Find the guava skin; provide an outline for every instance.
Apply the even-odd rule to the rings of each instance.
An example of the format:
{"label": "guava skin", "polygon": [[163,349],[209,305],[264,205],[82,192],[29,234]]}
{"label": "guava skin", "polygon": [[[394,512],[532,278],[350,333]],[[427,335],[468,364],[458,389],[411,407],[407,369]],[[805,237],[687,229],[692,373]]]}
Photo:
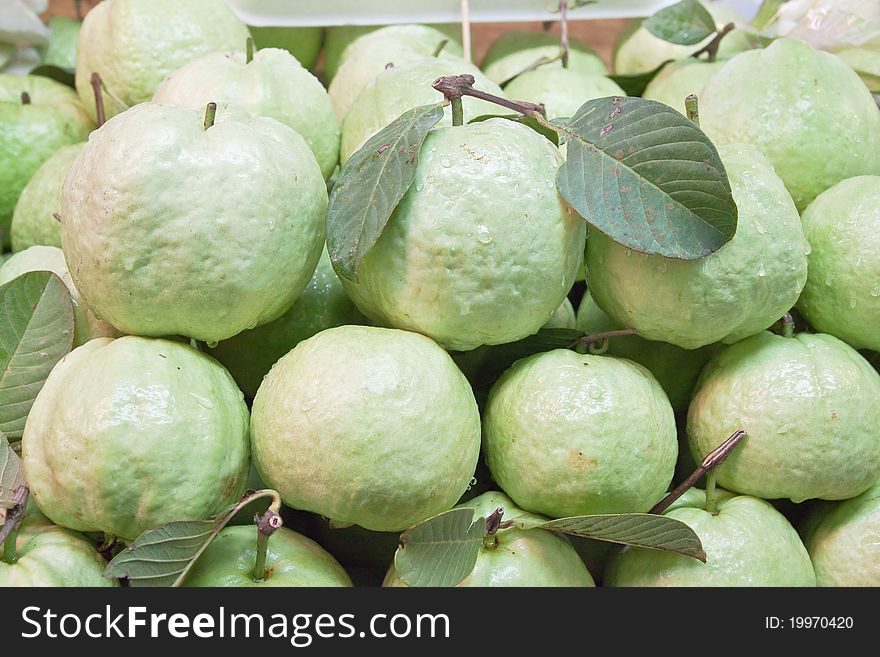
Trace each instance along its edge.
{"label": "guava skin", "polygon": [[99,72],[104,89],[102,93],[105,115],[109,118],[136,104],[150,100],[164,78],[188,62],[213,52],[242,49],[251,34],[223,0],[107,0],[94,6],[84,18],[77,45],[76,90],[92,118],[96,118],[95,96],[91,83],[92,72]]}
{"label": "guava skin", "polygon": [[687,96],[694,94],[701,98],[703,89],[710,78],[724,66],[724,61],[711,62],[690,58],[668,64],[655,76],[647,86],[643,94],[644,98],[661,102],[677,110],[686,115],[685,100]]}
{"label": "guava skin", "polygon": [[831,335],[801,333],[790,339],[764,331],[725,349],[706,365],[696,387],[688,413],[687,430],[690,449],[697,462],[734,431],[742,429],[748,434],[716,472],[719,484],[730,490],[767,499],[787,498],[795,502],[816,498],[832,500],[852,498],[868,489],[880,476],[880,443],[877,439],[877,427],[880,422],[880,376],[858,352]]}
{"label": "guava skin", "polygon": [[253,581],[253,570],[256,557],[257,529],[254,525],[226,526],[208,546],[184,580],[185,587],[352,587],[350,578],[338,562],[313,540],[282,526],[269,537],[266,559],[268,577],[261,581]]}
{"label": "guava skin", "polygon": [[[543,529],[523,530],[512,527],[499,530],[496,534],[498,545],[492,550],[481,546],[473,572],[456,586],[460,587],[592,587],[596,584],[575,550],[566,538]],[[511,520],[524,513],[502,492],[491,491],[458,506],[475,508],[475,517],[486,517],[500,507],[504,509],[503,520]],[[397,576],[393,563],[382,585],[386,587],[406,587],[405,583]]]}
{"label": "guava skin", "polygon": [[[560,51],[560,42],[558,37],[550,33],[519,30],[512,30],[504,33],[491,44],[482,62],[481,67],[488,78],[498,84],[504,84],[519,75],[542,59],[557,57]],[[607,70],[601,59],[589,45],[575,39],[570,39],[568,70],[584,73],[603,75],[607,74]],[[563,69],[560,59],[543,65],[537,70]]]}
{"label": "guava skin", "polygon": [[691,557],[669,552],[641,548],[625,547],[612,557],[605,571],[604,585],[616,587],[815,587],[815,576],[808,554],[797,533],[784,516],[763,500],[747,496],[736,496],[718,489],[717,515],[705,511],[705,494],[703,490],[691,489],[663,514],[689,525],[699,536],[707,558],[705,564]]}
{"label": "guava skin", "polygon": [[60,526],[81,531],[99,531],[131,541],[144,531],[174,520],[209,518],[238,500],[244,491],[249,466],[248,413],[243,397],[228,373],[210,357],[181,342],[128,336],[113,340],[99,337],[72,351],[55,366],[38,395],[26,422],[21,447],[26,480],[41,511]]}
{"label": "guava skin", "polygon": [[465,491],[474,472],[480,448],[480,417],[470,386],[447,353],[427,337],[405,331],[359,326],[345,326],[326,330],[302,342],[280,360],[265,377],[254,399],[251,432],[254,462],[263,480],[279,493],[287,506],[320,514],[341,526],[353,524],[375,531],[401,531],[452,507]]}
{"label": "guava skin", "polygon": [[67,69],[74,69],[76,64],[76,47],[82,22],[63,16],[53,16],[48,22],[51,32],[48,44],[42,56],[42,64],[55,66]]}
{"label": "guava skin", "polygon": [[850,66],[834,55],[815,50],[805,43],[791,38],[779,38],[764,49],[741,53],[732,59],[707,82],[700,100],[701,129],[717,144],[751,143],[763,152],[787,187],[799,211],[803,211],[820,193],[846,179],[862,175],[880,175],[880,114],[871,94]]}
{"label": "guava skin", "polygon": [[283,27],[267,26],[263,27],[247,26],[253,38],[257,49],[276,48],[287,50],[305,68],[312,69],[316,64],[321,48],[324,31],[322,27]]}
{"label": "guava skin", "polygon": [[312,151],[326,180],[333,173],[339,159],[340,127],[328,95],[322,84],[287,51],[276,48],[263,49],[254,53],[252,61],[246,64],[243,44],[234,52],[215,52],[190,62],[167,77],[159,87],[153,97],[153,102],[176,104],[203,112],[208,102],[237,105],[252,115],[273,118],[290,127],[302,136]]}
{"label": "guava skin", "polygon": [[869,48],[847,48],[847,49],[836,51],[835,54],[842,59],[858,74],[869,90],[875,93],[880,92],[880,50]]}
{"label": "guava skin", "polygon": [[[10,227],[15,206],[21,193],[33,175],[47,159],[61,147],[84,141],[95,127],[75,93],[65,86],[48,78],[36,76],[23,76],[0,73],[0,250],[10,244]],[[22,93],[28,93],[30,104],[22,104]]]}
{"label": "guava skin", "polygon": [[557,349],[519,360],[496,382],[489,394],[483,418],[483,449],[494,480],[522,509],[554,517],[610,513],[646,512],[663,497],[672,479],[678,451],[674,412],[660,385],[646,368],[627,360]]}
{"label": "guava skin", "polygon": [[102,574],[107,563],[84,537],[72,532],[53,525],[44,525],[41,518],[25,518],[20,527],[16,540],[17,560],[12,564],[0,561],[0,588],[11,587],[118,587],[118,580],[104,578]]}
{"label": "guava skin", "polygon": [[807,245],[798,213],[788,192],[768,161],[753,146],[736,144],[719,147],[718,151],[730,181],[734,200],[738,208],[738,224],[734,237],[712,254],[695,260],[681,260],[634,252],[594,229],[589,230],[585,262],[588,286],[597,304],[620,326],[637,329],[639,336],[648,340],[668,342],[684,349],[694,349],[717,342],[732,343],[768,328],[795,304],[807,278]]}
{"label": "guava skin", "polygon": [[857,497],[834,503],[824,503],[810,510],[800,524],[800,531],[816,572],[817,585],[825,587],[864,586],[880,587],[880,480],[875,485]]}
{"label": "guava skin", "polygon": [[805,235],[811,246],[807,282],[796,305],[815,330],[834,335],[856,348],[880,349],[880,223],[880,176],[859,176],[839,183],[821,194],[807,207],[802,216]]}
{"label": "guava skin", "polygon": [[[204,129],[204,113],[178,106],[144,103],[108,121],[88,142],[67,173],[62,192],[62,245],[76,287],[98,314],[122,332],[154,337],[180,335],[211,343],[279,318],[305,289],[316,267],[324,241],[327,190],[319,167],[306,142],[292,129],[268,117],[236,117],[235,110],[219,108],[214,126]],[[131,152],[139,152],[138,167],[130,167]]]}
{"label": "guava skin", "polygon": [[555,182],[562,155],[547,139],[524,125],[503,119],[491,119],[468,125],[435,129],[428,135],[421,150],[413,184],[400,201],[378,241],[360,262],[359,283],[343,280],[346,290],[359,309],[375,323],[423,333],[449,349],[467,351],[484,344],[505,344],[536,333],[566,298],[580,263],[586,223],[560,199]]}
{"label": "guava skin", "polygon": [[543,104],[548,119],[573,116],[584,103],[590,100],[612,96],[626,96],[625,92],[612,80],[604,75],[586,72],[570,68],[542,67],[519,75],[504,88],[508,97]]}

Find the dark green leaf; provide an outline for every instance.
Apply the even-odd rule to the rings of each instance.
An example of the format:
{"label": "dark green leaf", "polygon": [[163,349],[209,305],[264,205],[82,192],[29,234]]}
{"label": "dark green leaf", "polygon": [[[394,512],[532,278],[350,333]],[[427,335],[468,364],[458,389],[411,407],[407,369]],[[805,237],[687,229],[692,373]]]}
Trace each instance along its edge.
{"label": "dark green leaf", "polygon": [[655,36],[666,41],[680,45],[695,45],[715,33],[716,29],[714,20],[706,8],[697,0],[681,0],[680,2],[660,10],[643,21],[643,26]]}
{"label": "dark green leaf", "polygon": [[30,75],[45,77],[52,79],[71,88],[75,88],[74,74],[74,69],[68,68],[64,68],[52,65],[39,65],[30,71]]}
{"label": "dark green leaf", "polygon": [[628,96],[641,96],[649,84],[663,68],[673,60],[666,60],[654,69],[645,73],[613,75],[608,76],[619,85]]}
{"label": "dark green leaf", "polygon": [[26,484],[21,460],[9,444],[4,434],[0,433],[0,509],[11,509],[17,504],[15,493],[18,488]]}
{"label": "dark green leaf", "polygon": [[473,519],[474,509],[465,507],[450,510],[433,517],[406,531],[400,536],[400,546],[395,555],[394,564],[398,577],[410,587],[452,587],[459,583],[472,572],[485,534],[485,518]]}
{"label": "dark green leaf", "polygon": [[338,274],[357,283],[360,262],[380,236],[393,212],[413,181],[421,148],[426,136],[443,115],[443,103],[418,107],[404,113],[370,139],[344,163],[330,195],[327,222],[327,243],[331,260]]}
{"label": "dark green leaf", "polygon": [[587,538],[644,548],[674,552],[695,558],[705,563],[706,557],[699,537],[688,525],[676,519],[660,515],[631,513],[625,514],[596,515],[562,518],[548,521],[538,524],[534,519],[516,520],[515,525],[524,529],[542,529]]}
{"label": "dark green leaf", "polygon": [[526,125],[545,137],[555,145],[559,146],[559,136],[557,132],[544,126],[532,117],[515,114],[489,114],[476,117],[467,122],[470,124],[485,121],[492,118],[500,118],[509,120]]}
{"label": "dark green leaf", "polygon": [[21,437],[26,419],[35,398],[55,364],[71,350],[74,332],[73,306],[67,286],[54,274],[47,271],[35,271],[26,273],[0,287],[0,429],[9,439],[17,439]]}
{"label": "dark green leaf", "polygon": [[733,237],[737,222],[737,211],[726,172],[715,147],[697,125],[672,108],[652,100],[628,97],[609,97],[589,101],[582,105],[566,126],[567,160],[560,168],[556,181],[562,196],[590,224],[620,244],[636,251],[681,259],[695,259],[714,252]]}

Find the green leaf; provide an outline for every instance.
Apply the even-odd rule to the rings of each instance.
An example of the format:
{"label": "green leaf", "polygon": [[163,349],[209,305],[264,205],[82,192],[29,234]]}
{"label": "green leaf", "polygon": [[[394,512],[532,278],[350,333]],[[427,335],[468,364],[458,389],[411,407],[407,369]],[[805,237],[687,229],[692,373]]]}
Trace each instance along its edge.
{"label": "green leaf", "polygon": [[660,10],[643,21],[642,25],[655,36],[666,41],[680,45],[693,45],[699,43],[716,32],[715,20],[705,7],[697,0],[681,0],[680,2]]}
{"label": "green leaf", "polygon": [[608,76],[621,87],[628,96],[642,96],[648,85],[665,66],[675,60],[666,60],[654,69],[645,73],[612,75]]}
{"label": "green leaf", "polygon": [[695,259],[714,252],[733,237],[737,222],[737,211],[726,172],[715,147],[697,125],[672,108],[652,100],[628,97],[609,97],[589,101],[582,105],[564,128],[567,138],[567,159],[558,172],[557,182],[561,195],[591,225],[622,245],[640,252],[681,259]]}
{"label": "green leaf", "polygon": [[456,508],[433,517],[406,531],[400,536],[400,546],[395,555],[394,563],[397,574],[409,587],[452,587],[459,583],[472,572],[485,534],[485,518],[474,519],[474,508]]}
{"label": "green leaf", "polygon": [[52,79],[71,88],[75,88],[75,73],[73,68],[65,68],[52,65],[47,65],[43,64],[36,67],[30,71],[30,75],[45,77]]}
{"label": "green leaf", "polygon": [[15,493],[18,488],[26,484],[21,460],[9,444],[4,434],[0,433],[0,509],[10,509],[16,506]]}
{"label": "green leaf", "polygon": [[428,133],[443,116],[444,102],[432,105],[422,106],[407,111],[371,138],[344,163],[330,195],[327,222],[327,243],[331,260],[338,274],[357,283],[360,262],[379,238],[393,212],[413,181],[421,148]]}
{"label": "green leaf", "polygon": [[598,540],[637,547],[674,552],[706,562],[706,556],[699,538],[692,528],[677,519],[654,514],[629,513],[625,514],[593,515],[555,519],[538,524],[532,519],[519,520],[515,521],[516,526],[525,529],[540,529]]}
{"label": "green leaf", "polygon": [[58,276],[48,271],[27,272],[0,287],[0,429],[9,439],[17,439],[21,437],[26,419],[35,398],[55,364],[71,350],[74,332],[73,306],[68,289]]}
{"label": "green leaf", "polygon": [[468,124],[480,122],[495,118],[507,119],[528,126],[545,137],[555,145],[559,146],[559,135],[554,130],[550,129],[538,122],[535,118],[518,114],[489,114],[478,116],[468,121]]}

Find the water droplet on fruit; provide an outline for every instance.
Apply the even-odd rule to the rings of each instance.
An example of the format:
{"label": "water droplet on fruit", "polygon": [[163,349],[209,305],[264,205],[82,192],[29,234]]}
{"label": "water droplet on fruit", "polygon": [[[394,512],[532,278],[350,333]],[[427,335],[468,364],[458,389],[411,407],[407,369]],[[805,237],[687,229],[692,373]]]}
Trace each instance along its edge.
{"label": "water droplet on fruit", "polygon": [[766,271],[764,266],[763,263],[761,263],[757,272],[758,277],[765,277],[766,275]]}
{"label": "water droplet on fruit", "polygon": [[855,298],[851,299],[849,303],[849,307],[850,309],[854,309],[856,307],[857,303],[855,299],[853,299]]}
{"label": "water droplet on fruit", "polygon": [[217,347],[218,343],[218,341],[214,340],[212,341],[206,341],[206,343],[207,347],[212,349]]}
{"label": "water droplet on fruit", "polygon": [[626,249],[625,252],[625,256],[631,256],[632,252],[630,249]]}
{"label": "water droplet on fruit", "polygon": [[786,423],[781,426],[777,429],[777,433],[780,434],[785,434],[789,432],[791,428],[789,424]]}
{"label": "water droplet on fruit", "polygon": [[317,403],[318,399],[316,397],[306,401],[301,405],[301,409],[303,412],[307,412],[311,410]]}
{"label": "water droplet on fruit", "polygon": [[766,230],[762,224],[756,222],[755,226],[757,231],[760,235],[764,235],[766,234]]}
{"label": "water droplet on fruit", "polygon": [[189,394],[195,398],[198,404],[205,408],[209,409],[213,408],[213,404],[210,400],[200,396],[194,393],[190,392]]}
{"label": "water droplet on fruit", "polygon": [[275,222],[273,221],[269,221],[268,226],[269,231],[274,231],[275,226]]}
{"label": "water droplet on fruit", "polygon": [[830,286],[832,283],[832,279],[830,275],[826,275],[824,282],[824,283],[826,286]]}
{"label": "water droplet on fruit", "polygon": [[667,271],[668,267],[668,265],[664,262],[662,262],[657,264],[657,271],[662,273]]}
{"label": "water droplet on fruit", "polygon": [[490,231],[486,226],[482,225],[478,225],[476,229],[477,240],[484,244],[488,244],[492,241],[492,237]]}
{"label": "water droplet on fruit", "polygon": [[423,190],[424,186],[423,184],[419,183],[418,182],[415,186],[416,191],[420,192],[421,191]]}
{"label": "water droplet on fruit", "polygon": [[447,158],[443,158],[440,162],[441,166],[445,168],[449,168],[452,166],[452,162],[448,159]]}
{"label": "water droplet on fruit", "polygon": [[880,296],[880,284],[876,285],[871,289],[870,294],[872,297],[876,297]]}
{"label": "water droplet on fruit", "polygon": [[805,255],[810,255],[812,252],[812,248],[811,244],[807,241],[805,241],[804,252]]}
{"label": "water droplet on fruit", "polygon": [[425,180],[429,185],[434,183],[435,179],[433,175],[428,175]]}

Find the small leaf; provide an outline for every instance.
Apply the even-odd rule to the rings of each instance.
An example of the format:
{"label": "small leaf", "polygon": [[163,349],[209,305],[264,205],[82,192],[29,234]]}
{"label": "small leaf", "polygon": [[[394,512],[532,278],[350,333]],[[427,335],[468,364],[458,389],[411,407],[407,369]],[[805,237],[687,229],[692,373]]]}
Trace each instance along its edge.
{"label": "small leaf", "polygon": [[395,555],[394,563],[397,574],[409,587],[451,587],[457,585],[472,572],[485,534],[485,518],[473,519],[474,509],[465,507],[453,509],[435,516],[404,532],[400,538],[400,546]]}
{"label": "small leaf", "polygon": [[44,64],[36,67],[30,71],[30,75],[45,77],[52,79],[71,88],[75,88],[75,74],[74,69],[60,67],[53,65],[48,65]]}
{"label": "small leaf", "polygon": [[16,490],[26,484],[21,460],[9,444],[4,434],[0,433],[0,509],[12,509],[17,503],[15,496]]}
{"label": "small leaf", "polygon": [[379,238],[393,212],[413,181],[422,145],[429,132],[443,116],[444,102],[432,105],[417,107],[406,112],[371,138],[344,163],[330,195],[327,220],[327,241],[330,258],[338,274],[357,283],[360,262]]}
{"label": "small leaf", "polygon": [[17,439],[21,437],[26,419],[35,398],[55,364],[71,350],[74,332],[73,306],[68,289],[56,274],[46,271],[32,271],[20,276],[0,287],[0,429],[9,439]]}
{"label": "small leaf", "polygon": [[567,157],[556,178],[561,195],[585,220],[617,242],[636,251],[682,259],[695,259],[712,253],[732,238],[736,230],[737,210],[727,175],[716,148],[696,124],[665,104],[641,98],[608,97],[589,101],[580,107],[564,129],[567,136]]}
{"label": "small leaf", "polygon": [[675,60],[666,60],[654,69],[645,73],[609,75],[609,77],[621,87],[627,96],[642,96],[649,84],[665,66]]}
{"label": "small leaf", "polygon": [[697,0],[681,0],[680,2],[660,10],[643,21],[642,25],[655,36],[666,41],[680,45],[693,45],[699,43],[716,32],[715,20],[705,7]]}
{"label": "small leaf", "polygon": [[545,137],[555,145],[559,146],[559,135],[554,130],[550,129],[538,122],[535,118],[518,114],[488,114],[476,117],[467,122],[470,124],[485,121],[492,118],[500,118],[510,120],[527,126]]}

